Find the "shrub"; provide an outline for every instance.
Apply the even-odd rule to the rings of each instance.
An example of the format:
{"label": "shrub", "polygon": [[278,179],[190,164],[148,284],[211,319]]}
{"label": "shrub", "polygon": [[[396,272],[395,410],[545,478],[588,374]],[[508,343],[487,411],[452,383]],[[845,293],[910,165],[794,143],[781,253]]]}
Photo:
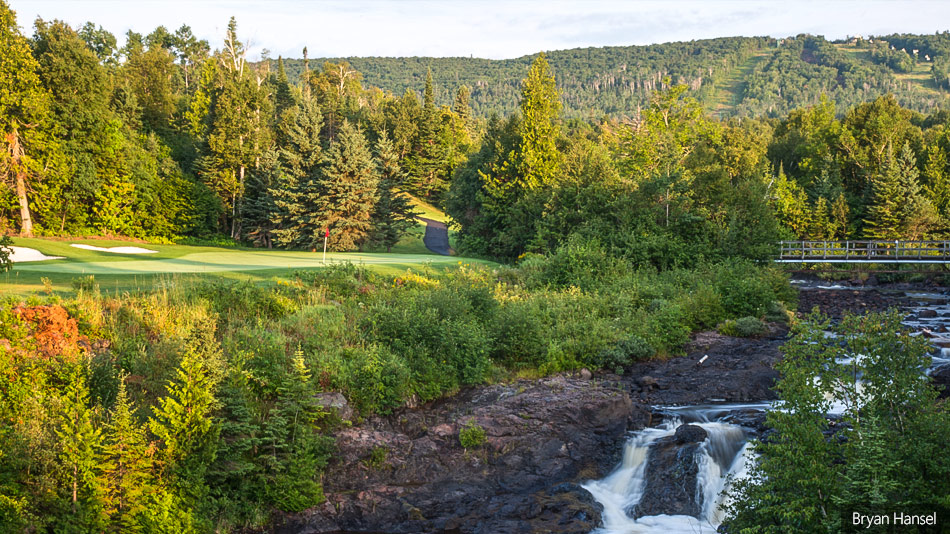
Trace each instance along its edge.
{"label": "shrub", "polygon": [[793,313],[789,311],[783,303],[778,301],[774,301],[766,308],[765,319],[766,321],[784,324],[789,324],[793,316]]}
{"label": "shrub", "polygon": [[554,253],[544,257],[532,256],[525,259],[522,264],[528,278],[528,284],[537,287],[564,288],[574,286],[586,291],[600,290],[616,279],[624,276],[629,273],[629,267],[626,262],[607,253],[597,241],[583,239],[579,236],[573,234],[566,243],[558,248]]}
{"label": "shrub", "polygon": [[370,272],[366,268],[349,263],[333,264],[316,271],[295,271],[294,276],[303,283],[310,286],[321,286],[326,288],[328,298],[342,300],[359,294],[361,290],[371,285],[377,284],[380,280],[378,276]]}
{"label": "shrub", "polygon": [[625,367],[627,367],[634,362],[652,357],[656,352],[653,346],[641,337],[636,335],[632,335],[619,341],[613,346],[600,352],[597,358],[598,366],[605,369],[615,370],[619,375]]}
{"label": "shrub", "polygon": [[467,424],[460,428],[459,433],[459,441],[462,447],[466,449],[470,449],[480,446],[486,442],[486,434],[485,429],[472,420],[470,420]]}
{"label": "shrub", "polygon": [[373,469],[380,469],[385,465],[388,454],[388,450],[382,446],[377,446],[372,448],[367,458],[363,460],[364,465]]}
{"label": "shrub", "polygon": [[760,320],[754,317],[742,317],[737,320],[729,320],[721,324],[718,329],[721,334],[736,337],[758,337],[764,335],[768,332],[767,326]]}
{"label": "shrub", "polygon": [[76,291],[87,292],[93,292],[97,290],[99,286],[95,279],[94,275],[87,275],[87,276],[72,278],[71,285]]}
{"label": "shrub", "polygon": [[669,304],[649,314],[645,325],[644,336],[654,347],[671,352],[675,352],[679,350],[688,342],[691,331],[687,323],[687,319],[680,306],[675,304]]}
{"label": "shrub", "polygon": [[354,351],[346,363],[347,398],[364,414],[377,413],[387,414],[403,403],[409,394],[410,372],[403,359],[382,347],[374,346]]}
{"label": "shrub", "polygon": [[0,272],[5,272],[11,270],[13,265],[12,262],[9,258],[12,254],[12,249],[13,241],[9,236],[5,235],[0,236]]}
{"label": "shrub", "polygon": [[297,306],[295,302],[275,290],[270,290],[249,282],[214,281],[204,283],[198,286],[197,293],[210,302],[212,309],[223,318],[246,318],[255,317],[271,319],[278,319],[296,312]]}

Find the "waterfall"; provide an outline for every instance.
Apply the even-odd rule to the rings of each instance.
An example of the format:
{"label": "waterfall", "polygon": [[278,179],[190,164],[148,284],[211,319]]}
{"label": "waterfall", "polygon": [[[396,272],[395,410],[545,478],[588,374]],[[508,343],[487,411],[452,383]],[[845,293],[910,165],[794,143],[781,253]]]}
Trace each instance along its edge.
{"label": "waterfall", "polygon": [[[752,454],[747,442],[747,432],[740,426],[716,420],[724,416],[736,406],[723,407],[692,407],[683,411],[670,410],[672,417],[665,423],[655,428],[647,428],[633,434],[625,444],[621,464],[604,479],[589,482],[583,485],[604,508],[603,528],[596,530],[595,534],[714,533],[723,518],[722,506],[730,483],[746,475]],[[646,476],[650,460],[650,447],[660,439],[672,436],[685,420],[704,429],[708,436],[696,450],[694,460],[697,466],[695,500],[702,505],[699,517],[680,515],[649,515],[633,518],[632,512],[648,490]]]}

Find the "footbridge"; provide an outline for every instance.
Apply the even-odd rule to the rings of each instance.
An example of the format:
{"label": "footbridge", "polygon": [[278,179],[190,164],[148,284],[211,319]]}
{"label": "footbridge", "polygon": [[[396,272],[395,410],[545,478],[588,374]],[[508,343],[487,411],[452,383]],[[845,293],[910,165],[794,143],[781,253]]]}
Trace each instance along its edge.
{"label": "footbridge", "polygon": [[803,241],[780,241],[780,256],[774,262],[781,263],[856,263],[923,264],[950,264],[950,241],[885,241],[881,240],[861,241]]}

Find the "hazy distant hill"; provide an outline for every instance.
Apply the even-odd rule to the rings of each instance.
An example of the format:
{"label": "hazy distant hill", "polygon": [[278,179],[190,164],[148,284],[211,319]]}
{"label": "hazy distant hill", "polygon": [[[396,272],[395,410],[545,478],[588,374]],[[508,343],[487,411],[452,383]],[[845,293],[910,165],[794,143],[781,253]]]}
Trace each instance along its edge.
{"label": "hazy distant hill", "polygon": [[[825,92],[841,109],[892,91],[905,107],[927,112],[947,102],[950,91],[950,33],[932,35],[898,35],[833,42],[807,34],[785,39],[736,37],[645,46],[586,48],[547,52],[561,92],[566,117],[629,116],[649,101],[649,94],[668,76],[676,83],[687,83],[707,108],[724,116],[783,116],[788,110],[814,102]],[[508,113],[516,107],[519,97],[519,85],[533,56],[507,60],[490,60],[474,58],[379,57],[343,58],[362,73],[364,86],[376,86],[399,95],[408,89],[421,92],[427,67],[432,68],[437,102],[450,105],[458,85],[466,84],[472,89],[471,106],[478,115],[486,116],[493,112]],[[284,61],[289,76],[295,81],[302,70],[302,60],[289,59]],[[319,68],[326,58],[311,59],[311,68]]]}

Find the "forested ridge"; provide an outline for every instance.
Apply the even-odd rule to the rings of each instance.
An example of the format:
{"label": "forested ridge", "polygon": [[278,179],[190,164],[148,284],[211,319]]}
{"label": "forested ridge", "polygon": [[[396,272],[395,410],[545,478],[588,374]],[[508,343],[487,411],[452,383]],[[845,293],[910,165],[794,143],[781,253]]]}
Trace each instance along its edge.
{"label": "forested ridge", "polygon": [[[694,332],[716,329],[725,335],[756,336],[793,320],[797,293],[770,260],[780,238],[944,239],[950,236],[950,113],[941,107],[947,91],[948,34],[871,38],[832,44],[818,37],[721,39],[664,45],[562,51],[502,62],[468,59],[372,59],[251,62],[235,18],[216,44],[197,39],[188,27],[127,34],[125,45],[93,22],[76,29],[61,21],[36,20],[28,36],[5,1],[0,0],[0,267],[9,271],[9,236],[108,236],[166,243],[314,250],[327,241],[331,251],[388,250],[417,222],[409,193],[446,211],[461,255],[496,260],[495,268],[460,265],[440,273],[431,266],[390,277],[347,263],[246,282],[210,277],[194,281],[171,276],[143,291],[111,293],[91,275],[74,278],[71,293],[57,293],[49,279],[33,295],[0,297],[0,530],[7,532],[270,532],[286,517],[323,504],[323,472],[335,457],[333,433],[374,415],[387,415],[488,383],[590,369],[624,374],[638,360],[681,355]],[[907,480],[950,480],[940,456],[921,452],[922,463],[900,474],[881,470],[883,492],[839,479],[821,481],[836,503],[896,497]],[[950,428],[947,406],[918,374],[924,352],[908,366],[921,411],[914,424],[939,431],[895,434],[892,440],[914,440],[920,451],[937,450]],[[773,520],[776,532],[811,531],[794,502],[759,515],[755,506],[739,509],[741,525]],[[487,459],[484,430],[468,425],[449,441]],[[385,449],[358,460],[366,469],[388,469]],[[933,484],[908,495],[947,500],[944,485]],[[330,408],[340,394],[355,412],[347,418]],[[792,474],[789,494],[809,497]],[[746,499],[770,499],[749,489]]]}
{"label": "forested ridge", "polygon": [[[639,109],[649,105],[651,92],[664,88],[664,78],[690,87],[692,96],[721,117],[780,117],[790,110],[814,103],[826,93],[841,109],[892,92],[904,106],[921,112],[945,102],[950,90],[950,36],[945,32],[934,35],[898,34],[830,42],[820,36],[802,35],[781,39],[762,37],[734,37],[639,46],[583,48],[545,52],[555,73],[566,118],[600,119],[604,116],[633,117]],[[401,96],[406,90],[418,91],[428,68],[432,69],[437,103],[449,104],[458,85],[471,87],[471,106],[476,115],[487,118],[491,113],[506,114],[516,109],[519,98],[519,84],[534,56],[526,56],[513,59],[493,60],[476,58],[384,57],[357,57],[316,59],[315,63],[346,61],[363,75],[364,82]],[[291,80],[299,79],[304,60],[283,58]]]}

